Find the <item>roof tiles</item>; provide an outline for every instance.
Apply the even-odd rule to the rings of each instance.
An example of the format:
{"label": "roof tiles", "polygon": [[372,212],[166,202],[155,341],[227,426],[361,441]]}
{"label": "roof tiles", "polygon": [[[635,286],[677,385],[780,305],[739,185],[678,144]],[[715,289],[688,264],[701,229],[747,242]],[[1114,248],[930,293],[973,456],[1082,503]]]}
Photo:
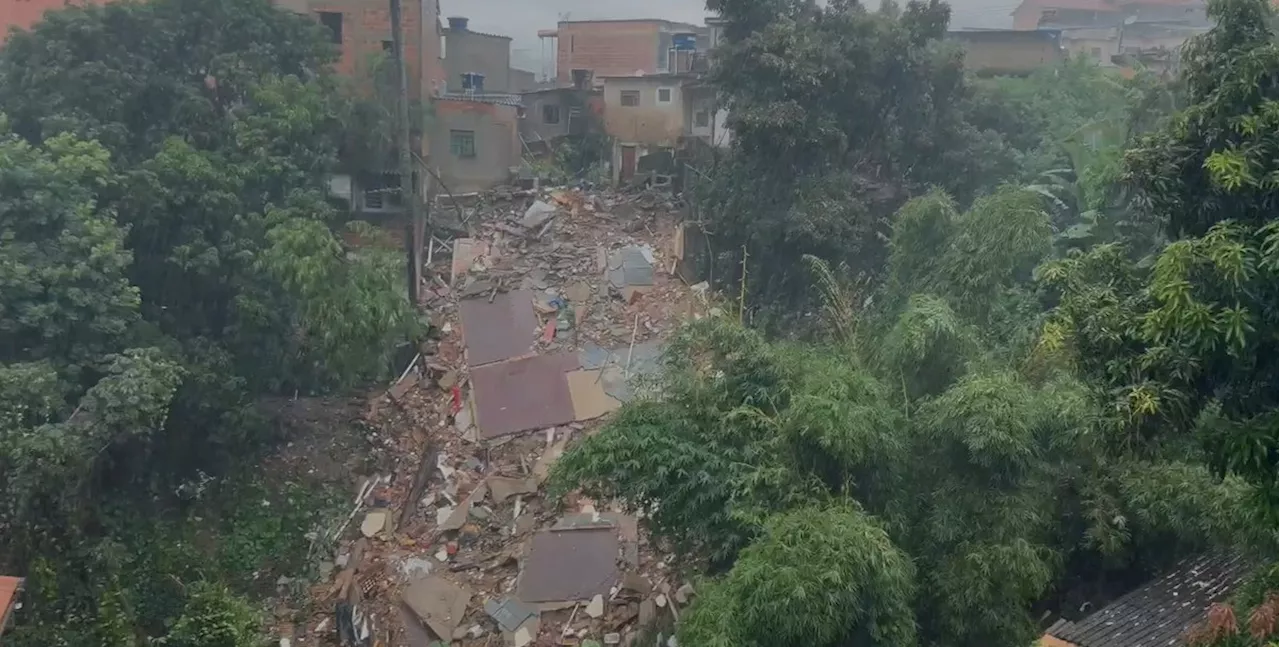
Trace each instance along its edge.
{"label": "roof tiles", "polygon": [[1247,575],[1252,565],[1240,555],[1229,553],[1211,553],[1183,560],[1167,573],[1118,599],[1109,605],[1079,621],[1060,620],[1047,630],[1048,635],[1081,647],[1150,647],[1183,645],[1186,631],[1204,618],[1211,604],[1224,600]]}

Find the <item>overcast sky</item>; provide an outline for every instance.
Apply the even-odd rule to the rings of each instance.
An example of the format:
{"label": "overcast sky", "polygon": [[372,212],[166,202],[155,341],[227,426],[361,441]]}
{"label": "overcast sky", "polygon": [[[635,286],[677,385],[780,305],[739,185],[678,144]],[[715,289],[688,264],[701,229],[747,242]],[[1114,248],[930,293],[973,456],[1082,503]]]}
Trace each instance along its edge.
{"label": "overcast sky", "polygon": [[[468,16],[472,30],[506,35],[513,38],[513,66],[538,71],[541,48],[536,33],[539,29],[552,29],[563,15],[572,20],[620,18],[656,18],[701,24],[706,14],[703,0],[646,0],[642,2],[631,0],[441,0],[441,16]],[[1010,14],[1019,2],[1008,0],[951,0],[953,12],[952,27],[1010,27],[1012,20]],[[554,59],[554,51],[548,51],[548,56]]]}

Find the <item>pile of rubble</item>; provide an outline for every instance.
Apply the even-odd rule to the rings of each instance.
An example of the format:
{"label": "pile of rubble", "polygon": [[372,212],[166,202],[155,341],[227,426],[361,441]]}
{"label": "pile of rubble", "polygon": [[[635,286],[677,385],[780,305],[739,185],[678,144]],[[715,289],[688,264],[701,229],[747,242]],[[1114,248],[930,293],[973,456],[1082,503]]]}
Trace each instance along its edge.
{"label": "pile of rubble", "polygon": [[436,213],[454,213],[469,235],[451,240],[433,239],[425,296],[441,339],[424,347],[399,381],[371,403],[369,415],[384,432],[378,438],[395,463],[393,473],[364,480],[346,523],[333,533],[332,579],[314,586],[310,620],[281,642],[291,644],[462,646],[630,645],[643,635],[674,645],[666,633],[694,592],[646,539],[639,520],[615,505],[572,495],[565,501],[547,500],[542,487],[552,465],[574,440],[596,432],[606,417],[645,386],[638,378],[656,370],[663,335],[687,318],[705,316],[705,290],[690,289],[676,274],[680,243],[676,200],[655,191],[630,197],[575,189],[493,192],[471,203],[437,207]]}

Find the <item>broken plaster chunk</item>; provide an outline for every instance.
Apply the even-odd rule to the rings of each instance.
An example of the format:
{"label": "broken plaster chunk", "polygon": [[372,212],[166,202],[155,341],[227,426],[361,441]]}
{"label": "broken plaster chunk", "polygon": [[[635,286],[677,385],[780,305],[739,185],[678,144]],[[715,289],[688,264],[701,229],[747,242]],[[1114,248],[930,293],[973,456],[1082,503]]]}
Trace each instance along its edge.
{"label": "broken plaster chunk", "polygon": [[608,633],[603,636],[603,640],[605,645],[619,645],[622,640],[621,634],[616,632],[611,632],[613,633]]}
{"label": "broken plaster chunk", "polygon": [[533,638],[528,628],[522,627],[514,633],[513,641],[514,647],[526,647],[532,643]]}
{"label": "broken plaster chunk", "polygon": [[585,609],[587,615],[592,618],[599,618],[603,616],[604,612],[604,599],[602,595],[597,594],[589,602]]}
{"label": "broken plaster chunk", "polygon": [[373,510],[367,513],[361,525],[361,533],[366,537],[372,538],[384,530],[387,524],[388,514],[386,510]]}
{"label": "broken plaster chunk", "polygon": [[437,466],[445,480],[450,479],[456,470],[447,464],[448,457],[442,453],[437,456]]}
{"label": "broken plaster chunk", "polygon": [[447,506],[437,509],[436,514],[437,526],[443,526],[452,515],[454,511],[454,507],[450,506]]}
{"label": "broken plaster chunk", "polygon": [[520,224],[527,229],[539,227],[554,217],[557,212],[557,208],[540,200],[535,200],[526,210]]}
{"label": "broken plaster chunk", "polygon": [[686,605],[694,593],[694,589],[692,585],[688,583],[682,585],[675,591],[674,596],[676,602],[681,605]]}
{"label": "broken plaster chunk", "polygon": [[472,491],[452,512],[442,523],[438,524],[439,530],[450,531],[457,530],[463,527],[469,518],[472,507],[485,497],[488,489],[484,482],[480,482]]}
{"label": "broken plaster chunk", "polygon": [[501,502],[515,495],[522,494],[531,494],[537,492],[537,481],[533,478],[515,478],[500,476],[490,476],[486,480],[495,501]]}
{"label": "broken plaster chunk", "polygon": [[[473,426],[473,418],[472,409],[469,401],[455,414],[455,428],[460,433],[465,433]],[[443,473],[445,468],[442,465],[441,469]],[[444,478],[448,478],[447,473]]]}
{"label": "broken plaster chunk", "polygon": [[661,608],[665,607],[667,603],[667,599],[665,595],[660,594],[655,597],[654,601],[657,607]]}

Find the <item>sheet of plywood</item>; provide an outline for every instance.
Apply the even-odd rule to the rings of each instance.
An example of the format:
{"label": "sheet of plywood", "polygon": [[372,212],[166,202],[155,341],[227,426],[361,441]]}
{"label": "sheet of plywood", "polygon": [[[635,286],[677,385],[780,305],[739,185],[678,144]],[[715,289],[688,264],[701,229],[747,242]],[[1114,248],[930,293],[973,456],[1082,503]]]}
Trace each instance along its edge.
{"label": "sheet of plywood", "polygon": [[511,292],[495,294],[491,303],[488,296],[464,300],[459,303],[459,313],[468,365],[473,367],[523,356],[530,353],[538,328],[538,321],[533,309],[533,293],[527,290],[516,290]]}
{"label": "sheet of plywood", "polygon": [[491,438],[570,423],[575,419],[574,407],[565,374],[578,368],[578,358],[572,354],[559,354],[524,358],[489,364],[472,369],[470,377],[474,396],[476,423],[483,438]]}
{"label": "sheet of plywood", "polygon": [[611,587],[619,581],[618,569],[619,541],[617,530],[611,527],[544,531],[534,534],[517,583],[517,598],[526,603],[588,600],[597,595],[609,596]]}
{"label": "sheet of plywood", "polygon": [[598,380],[600,370],[584,370],[569,371],[565,374],[573,406],[575,420],[582,421],[597,418],[615,410],[622,404],[605,392],[603,383]]}

